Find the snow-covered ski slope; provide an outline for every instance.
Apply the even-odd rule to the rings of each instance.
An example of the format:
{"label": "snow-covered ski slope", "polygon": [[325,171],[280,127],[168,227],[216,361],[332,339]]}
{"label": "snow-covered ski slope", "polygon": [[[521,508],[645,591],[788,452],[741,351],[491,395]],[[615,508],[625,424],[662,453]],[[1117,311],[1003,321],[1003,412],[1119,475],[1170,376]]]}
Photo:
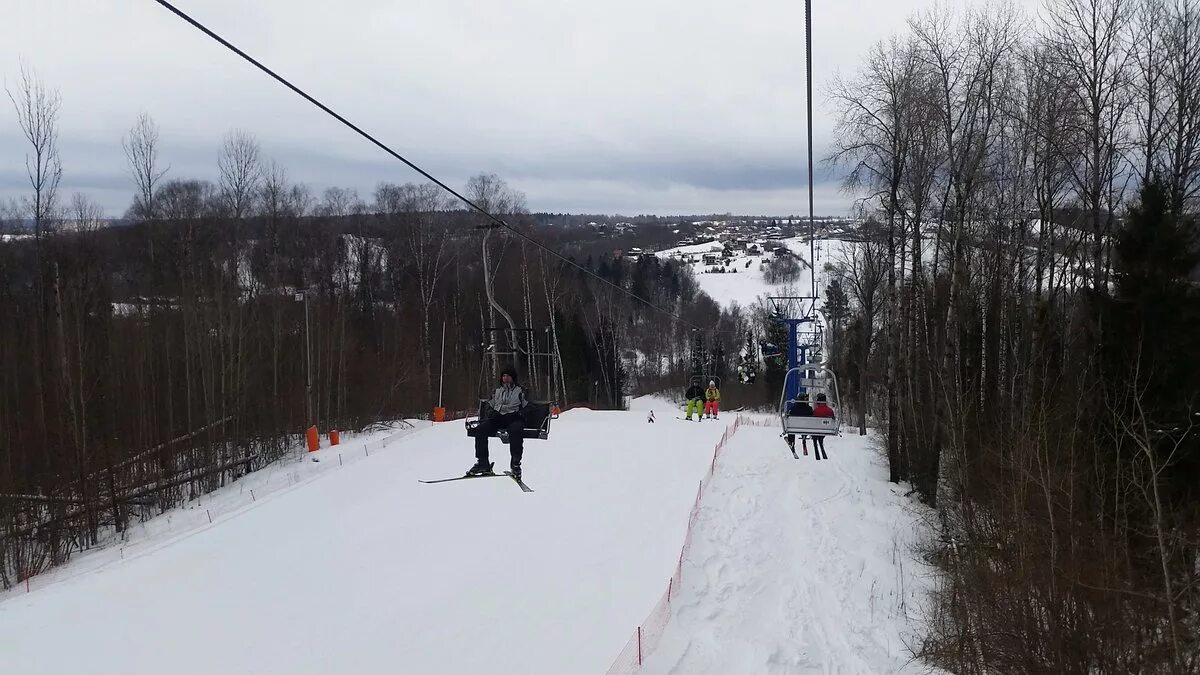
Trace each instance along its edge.
{"label": "snow-covered ski slope", "polygon": [[[927,672],[925,664],[911,664],[910,645],[920,631],[921,605],[928,589],[929,569],[918,560],[913,546],[927,531],[922,521],[928,512],[906,494],[909,486],[889,484],[885,460],[872,445],[878,435],[858,436],[852,425],[843,426],[843,436],[825,440],[829,459],[817,462],[811,454],[794,459],[780,435],[778,416],[759,415],[768,428],[743,424],[721,455],[702,499],[681,572],[681,589],[673,596],[671,618],[656,648],[639,672],[647,675],[861,673]],[[751,305],[759,296],[788,293],[788,286],[771,286],[754,267],[735,274],[707,274],[699,261],[693,267],[699,286],[724,305]],[[853,252],[854,243],[821,239],[815,245],[818,294],[823,294],[829,279],[823,266]],[[782,242],[807,261],[809,242],[801,238]],[[811,279],[807,266],[791,290],[808,295]],[[737,257],[730,267],[744,266],[747,257]],[[711,244],[687,247],[704,253]]]}
{"label": "snow-covered ski slope", "polygon": [[[0,672],[27,675],[113,673],[134,674],[519,673],[603,673],[674,572],[698,482],[728,421],[681,422],[668,402],[643,399],[629,412],[570,410],[554,423],[549,441],[527,441],[523,478],[536,492],[526,494],[506,476],[427,485],[417,480],[461,475],[474,457],[461,423],[446,423],[412,433],[386,449],[267,498],[146,551],[0,602]],[[498,469],[507,467],[507,448],[492,438],[492,457]],[[646,423],[646,407],[654,407],[658,423]]]}
{"label": "snow-covered ski slope", "polygon": [[826,440],[828,460],[815,461],[811,454],[795,460],[779,437],[779,428],[743,425],[722,454],[705,492],[682,571],[682,583],[667,630],[640,672],[649,675],[844,673],[924,672],[920,665],[906,667],[912,657],[906,646],[926,591],[918,564],[910,560],[912,546],[922,528],[903,487],[888,482],[885,464],[864,436],[850,435]]}

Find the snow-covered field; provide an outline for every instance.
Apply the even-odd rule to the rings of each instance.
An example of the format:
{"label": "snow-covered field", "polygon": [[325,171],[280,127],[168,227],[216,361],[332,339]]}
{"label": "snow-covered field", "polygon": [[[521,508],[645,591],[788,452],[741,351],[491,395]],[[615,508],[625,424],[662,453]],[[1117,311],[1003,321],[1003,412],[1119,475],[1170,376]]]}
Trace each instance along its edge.
{"label": "snow-covered field", "polygon": [[705,494],[688,555],[684,560],[681,591],[662,641],[641,672],[652,675],[924,672],[921,665],[905,667],[912,658],[908,648],[924,594],[923,569],[909,554],[921,529],[917,510],[903,494],[907,488],[888,483],[886,465],[864,436],[850,435],[826,440],[828,460],[815,461],[811,455],[793,459],[776,428],[743,425],[724,452]]}
{"label": "snow-covered field", "polygon": [[[459,423],[437,425],[411,433],[380,451],[265,498],[136,553],[0,602],[0,672],[26,675],[106,673],[255,673],[603,673],[675,569],[697,483],[710,464],[712,447],[724,430],[725,421],[688,424],[675,420],[669,403],[646,399],[638,407],[654,407],[660,421],[647,425],[645,409],[626,412],[568,411],[553,425],[550,441],[527,441],[524,479],[537,492],[526,494],[504,476],[426,486],[416,480],[460,475],[473,460],[470,442]],[[508,453],[493,439],[493,459],[505,466]]]}
{"label": "snow-covered field", "polygon": [[[840,240],[817,240],[811,253],[807,238],[798,237],[778,241],[799,257],[802,270],[798,279],[787,284],[772,285],[765,279],[763,263],[774,258],[773,253],[767,252],[760,256],[746,255],[740,252],[729,260],[725,273],[714,273],[707,271],[714,266],[702,263],[702,254],[721,250],[721,244],[714,241],[662,250],[655,254],[661,258],[695,257],[696,262],[690,264],[701,289],[724,307],[736,303],[743,307],[753,304],[759,296],[796,293],[806,295],[811,292],[811,273],[810,258],[814,257],[818,275],[817,294],[823,296],[825,280],[821,272],[825,264],[839,260],[840,252],[847,243]],[[755,242],[762,248],[763,242]]]}

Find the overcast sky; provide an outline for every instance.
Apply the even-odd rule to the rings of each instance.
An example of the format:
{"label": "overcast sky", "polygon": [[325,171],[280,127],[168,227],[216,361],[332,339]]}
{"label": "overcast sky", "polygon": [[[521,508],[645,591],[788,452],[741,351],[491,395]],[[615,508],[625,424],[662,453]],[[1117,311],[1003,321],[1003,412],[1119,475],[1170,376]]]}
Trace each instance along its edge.
{"label": "overcast sky", "polygon": [[[709,213],[783,214],[807,211],[803,2],[799,0],[611,0],[585,3],[550,0],[175,0],[179,7],[456,188],[476,172],[494,172],[527,195],[530,210],[625,214]],[[140,112],[148,112],[161,128],[162,157],[171,167],[168,177],[215,178],[220,137],[233,128],[255,134],[267,155],[317,192],[329,186],[353,187],[368,199],[378,181],[405,182],[421,178],[150,0],[5,0],[0,15],[0,72],[11,89],[23,58],[62,98],[63,196],[84,191],[116,216],[127,208],[132,192],[120,140]],[[828,153],[833,117],[824,95],[833,73],[854,71],[872,44],[901,28],[906,17],[934,0],[814,0],[815,145],[818,159]],[[0,107],[0,200],[26,194],[25,146],[10,103]],[[845,214],[852,200],[838,188],[838,176],[817,167],[816,213]]]}

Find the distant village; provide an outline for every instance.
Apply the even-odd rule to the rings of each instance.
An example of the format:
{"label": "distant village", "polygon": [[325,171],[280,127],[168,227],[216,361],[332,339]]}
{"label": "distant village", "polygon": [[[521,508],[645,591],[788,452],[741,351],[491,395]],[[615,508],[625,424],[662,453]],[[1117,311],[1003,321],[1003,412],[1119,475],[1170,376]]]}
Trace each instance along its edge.
{"label": "distant village", "polygon": [[[633,241],[651,238],[662,242],[655,246],[647,245],[612,248],[612,259],[637,260],[644,256],[670,251],[670,257],[691,264],[702,264],[704,272],[724,272],[736,259],[793,256],[793,251],[779,242],[809,235],[808,219],[786,218],[776,219],[685,220],[670,225],[652,225],[621,221],[611,223],[592,221],[581,227],[590,228],[598,237],[610,237]],[[857,226],[857,221],[842,218],[820,217],[814,220],[817,238],[844,238]],[[752,261],[747,260],[743,266],[749,268]]]}

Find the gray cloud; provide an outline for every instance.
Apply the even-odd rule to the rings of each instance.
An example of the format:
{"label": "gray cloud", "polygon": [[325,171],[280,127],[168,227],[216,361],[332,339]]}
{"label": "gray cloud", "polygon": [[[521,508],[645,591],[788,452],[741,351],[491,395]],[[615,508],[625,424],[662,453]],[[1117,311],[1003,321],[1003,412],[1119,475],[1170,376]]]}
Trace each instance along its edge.
{"label": "gray cloud", "polygon": [[[751,5],[705,0],[620,0],[589,4],[541,0],[412,2],[365,0],[334,4],[312,0],[177,0],[182,7],[455,187],[477,171],[494,171],[527,194],[532,209],[638,213],[696,211],[756,213],[799,211],[807,204],[804,115],[803,4],[789,0],[762,0]],[[62,94],[64,193],[88,191],[112,213],[123,212],[132,194],[119,139],[140,111],[150,112],[162,129],[162,153],[174,176],[213,178],[221,134],[238,127],[253,133],[294,179],[320,189],[331,184],[357,188],[366,196],[379,180],[405,182],[419,177],[148,0],[15,0],[0,26],[0,72],[11,85],[22,57]],[[814,6],[817,158],[826,155],[833,125],[822,91],[836,71],[853,71],[872,43],[889,35],[922,3],[863,0]],[[0,198],[14,196],[22,186],[24,149],[8,104],[0,105]],[[837,176],[819,170],[818,210],[844,214],[852,199],[836,190]]]}

